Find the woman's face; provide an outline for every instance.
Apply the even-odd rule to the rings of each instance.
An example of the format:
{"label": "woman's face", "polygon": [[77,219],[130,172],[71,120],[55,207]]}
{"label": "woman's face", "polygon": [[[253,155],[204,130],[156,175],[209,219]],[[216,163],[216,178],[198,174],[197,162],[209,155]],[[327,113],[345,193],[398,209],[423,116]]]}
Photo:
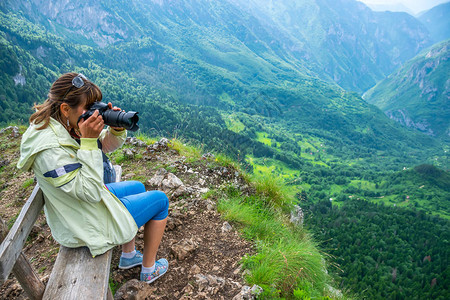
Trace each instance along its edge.
{"label": "woman's face", "polygon": [[81,115],[85,112],[87,111],[86,104],[85,106],[86,100],[87,99],[83,99],[83,100],[79,106],[75,108],[70,108],[69,113],[69,118],[68,116],[70,127],[73,128],[78,129],[78,120]]}

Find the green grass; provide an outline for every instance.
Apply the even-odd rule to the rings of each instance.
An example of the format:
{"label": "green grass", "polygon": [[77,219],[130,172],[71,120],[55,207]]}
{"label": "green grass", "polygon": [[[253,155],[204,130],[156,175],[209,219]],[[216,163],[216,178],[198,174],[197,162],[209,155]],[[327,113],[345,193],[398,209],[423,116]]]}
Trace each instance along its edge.
{"label": "green grass", "polygon": [[195,161],[200,159],[202,154],[202,149],[189,145],[181,140],[179,139],[172,139],[170,142],[170,147],[175,150],[181,155],[186,157],[189,162]]}
{"label": "green grass", "polygon": [[[325,262],[314,241],[307,231],[301,228],[292,226],[288,223],[284,214],[265,206],[265,200],[257,196],[242,198],[229,190],[227,194],[219,201],[218,210],[226,220],[236,223],[245,237],[255,242],[257,254],[243,258],[243,268],[250,270],[245,280],[250,284],[257,284],[265,290],[261,296],[262,299],[321,299],[328,296],[327,284],[332,281],[325,270]],[[271,189],[261,194],[269,194]]]}
{"label": "green grass", "polygon": [[232,114],[228,115],[224,114],[222,116],[225,122],[228,129],[234,132],[238,133],[244,130],[245,129],[245,125],[241,122],[236,114]]}
{"label": "green grass", "polygon": [[245,159],[248,163],[252,165],[255,174],[273,174],[276,176],[280,176],[287,180],[291,180],[296,175],[300,172],[299,171],[291,168],[286,164],[277,160],[269,158],[256,158],[248,154]]}
{"label": "green grass", "polygon": [[[268,134],[265,132],[256,132],[257,137],[257,141],[258,141],[267,145],[270,146],[272,145],[272,139],[268,138]],[[277,145],[278,147],[278,142]]]}
{"label": "green grass", "polygon": [[112,293],[114,295],[116,291],[120,288],[121,284],[122,283],[114,281],[110,276],[109,281],[109,286]]}
{"label": "green grass", "polygon": [[292,205],[294,200],[293,195],[290,195],[284,183],[283,179],[277,176],[270,174],[254,175],[252,180],[259,196],[261,201],[270,207],[280,209],[278,208],[289,210]]}
{"label": "green grass", "polygon": [[26,180],[22,185],[23,188],[25,189],[32,185],[34,182],[34,178],[30,178]]}

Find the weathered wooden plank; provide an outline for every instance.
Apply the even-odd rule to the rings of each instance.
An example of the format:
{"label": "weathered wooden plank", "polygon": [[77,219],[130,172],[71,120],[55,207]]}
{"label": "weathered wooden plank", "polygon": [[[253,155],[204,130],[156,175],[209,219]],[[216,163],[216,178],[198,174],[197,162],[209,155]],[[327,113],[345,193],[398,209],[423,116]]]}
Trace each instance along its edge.
{"label": "weathered wooden plank", "polygon": [[28,297],[33,300],[38,300],[42,299],[45,289],[45,285],[41,281],[35,272],[29,261],[23,253],[21,252],[19,257],[16,262],[12,270],[15,277],[19,282]]}
{"label": "weathered wooden plank", "polygon": [[3,241],[0,246],[0,283],[4,282],[7,278],[20,254],[28,236],[44,204],[43,194],[37,183],[31,195],[23,207],[15,223]]}
{"label": "weathered wooden plank", "polygon": [[44,294],[43,299],[53,300],[54,299],[107,299],[109,287],[108,283],[110,266],[112,255],[112,249],[101,256],[92,257],[87,247],[75,248],[69,248],[62,246],[55,263]]}
{"label": "weathered wooden plank", "polygon": [[114,297],[110,288],[108,288],[107,300],[113,300],[114,298]]}
{"label": "weathered wooden plank", "polygon": [[[45,289],[45,285],[41,281],[35,272],[30,263],[23,253],[21,252],[12,270],[13,273],[29,298],[33,300],[41,300]],[[0,218],[0,243],[6,237],[8,230],[5,222]]]}

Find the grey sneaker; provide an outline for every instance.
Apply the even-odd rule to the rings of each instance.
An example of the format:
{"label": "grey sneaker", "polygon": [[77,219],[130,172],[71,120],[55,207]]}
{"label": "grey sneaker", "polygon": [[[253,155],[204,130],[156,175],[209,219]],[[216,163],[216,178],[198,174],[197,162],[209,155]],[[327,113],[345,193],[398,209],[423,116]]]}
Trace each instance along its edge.
{"label": "grey sneaker", "polygon": [[151,273],[143,273],[141,272],[140,276],[140,280],[145,282],[146,283],[150,283],[154,281],[166,273],[168,269],[168,262],[166,259],[162,258],[155,262],[155,270]]}
{"label": "grey sneaker", "polygon": [[142,264],[143,256],[143,255],[140,251],[136,250],[136,253],[134,257],[132,258],[126,258],[120,257],[119,265],[119,269],[129,269]]}

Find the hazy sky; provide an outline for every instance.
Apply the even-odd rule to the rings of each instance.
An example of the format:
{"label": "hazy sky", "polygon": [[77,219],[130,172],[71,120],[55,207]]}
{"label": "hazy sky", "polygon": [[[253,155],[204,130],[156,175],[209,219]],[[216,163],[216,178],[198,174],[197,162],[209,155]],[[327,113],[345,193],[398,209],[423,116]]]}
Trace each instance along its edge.
{"label": "hazy sky", "polygon": [[368,4],[398,4],[396,3],[402,4],[408,8],[414,13],[418,13],[425,10],[429,9],[439,4],[444,3],[450,1],[448,0],[357,0]]}

